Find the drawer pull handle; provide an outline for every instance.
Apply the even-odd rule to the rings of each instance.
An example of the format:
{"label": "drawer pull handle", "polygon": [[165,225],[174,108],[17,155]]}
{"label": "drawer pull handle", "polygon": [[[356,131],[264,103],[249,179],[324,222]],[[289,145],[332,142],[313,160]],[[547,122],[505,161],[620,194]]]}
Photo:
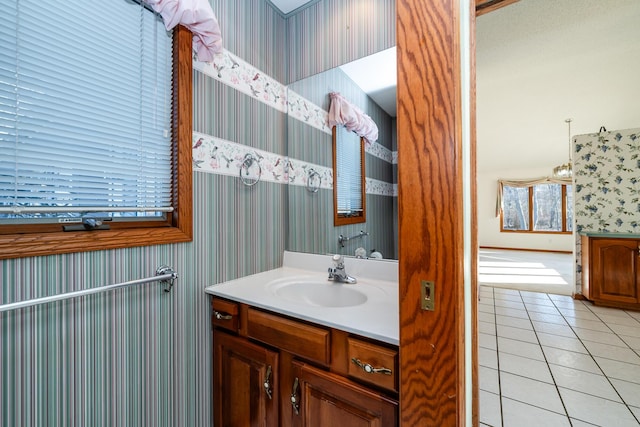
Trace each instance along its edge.
{"label": "drawer pull handle", "polygon": [[222,313],[214,310],[214,315],[217,320],[230,320],[234,317],[231,315]]}
{"label": "drawer pull handle", "polygon": [[293,384],[292,391],[290,398],[291,403],[293,407],[294,411],[296,415],[299,415],[299,400],[297,396],[299,384],[299,379],[296,377]]}
{"label": "drawer pull handle", "polygon": [[365,372],[371,374],[380,373],[386,375],[392,375],[392,370],[384,367],[380,368],[375,368],[371,365],[367,363],[365,363],[360,360],[356,358],[351,358],[352,362],[359,367]]}
{"label": "drawer pull handle", "polygon": [[266,376],[266,378],[263,384],[264,391],[265,391],[270,400],[272,400],[272,394],[271,383],[270,383],[272,372],[272,368],[270,364],[267,369]]}

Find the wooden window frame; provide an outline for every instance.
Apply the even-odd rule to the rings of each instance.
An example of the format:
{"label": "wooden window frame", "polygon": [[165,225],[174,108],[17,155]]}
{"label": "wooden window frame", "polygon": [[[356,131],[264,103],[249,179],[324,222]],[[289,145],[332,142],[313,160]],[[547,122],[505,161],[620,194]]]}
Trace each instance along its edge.
{"label": "wooden window frame", "polygon": [[174,29],[173,38],[172,150],[173,154],[172,163],[172,205],[175,209],[167,218],[167,222],[129,223],[113,224],[110,230],[103,230],[68,232],[61,231],[43,232],[41,229],[15,226],[9,234],[0,234],[0,259],[113,249],[193,241],[193,233],[192,208],[193,210],[192,181],[192,54],[191,48],[192,34],[186,27],[179,26]]}
{"label": "wooden window frame", "polygon": [[504,229],[504,210],[500,209],[500,232],[511,233],[520,233],[543,234],[572,234],[573,231],[567,230],[567,185],[571,184],[556,184],[561,186],[562,231],[539,231],[533,229],[533,214],[534,198],[533,187],[540,184],[535,184],[527,187],[528,191],[529,201],[528,217],[529,223],[529,230],[516,230]]}

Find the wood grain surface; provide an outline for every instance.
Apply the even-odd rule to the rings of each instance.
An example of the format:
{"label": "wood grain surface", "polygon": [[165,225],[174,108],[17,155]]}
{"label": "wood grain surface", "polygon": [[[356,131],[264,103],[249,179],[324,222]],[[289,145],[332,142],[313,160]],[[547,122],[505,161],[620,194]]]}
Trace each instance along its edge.
{"label": "wood grain surface", "polygon": [[[399,0],[397,4],[398,94],[398,144],[400,300],[400,426],[447,426],[464,425],[464,367],[460,362],[464,360],[463,291],[463,220],[461,120],[460,51],[458,35],[459,21],[458,2],[451,0],[425,0],[421,1]],[[435,281],[434,299],[435,311],[421,310],[421,280]]]}

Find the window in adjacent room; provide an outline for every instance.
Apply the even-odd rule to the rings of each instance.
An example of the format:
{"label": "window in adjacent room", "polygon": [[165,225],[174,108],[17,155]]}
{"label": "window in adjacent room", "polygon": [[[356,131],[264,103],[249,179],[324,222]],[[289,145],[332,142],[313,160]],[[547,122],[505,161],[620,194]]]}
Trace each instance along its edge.
{"label": "window in adjacent room", "polygon": [[573,202],[572,186],[568,184],[550,183],[540,183],[524,186],[502,185],[501,231],[514,232],[565,233],[572,232],[573,214],[572,206]]}

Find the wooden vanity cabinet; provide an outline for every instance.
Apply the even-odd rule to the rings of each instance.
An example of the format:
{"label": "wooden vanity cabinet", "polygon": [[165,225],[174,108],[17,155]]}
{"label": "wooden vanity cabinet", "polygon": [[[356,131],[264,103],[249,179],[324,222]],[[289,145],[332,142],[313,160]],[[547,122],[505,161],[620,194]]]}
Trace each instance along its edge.
{"label": "wooden vanity cabinet", "polygon": [[629,238],[596,237],[582,236],[583,295],[596,304],[613,307],[640,310],[640,239]]}
{"label": "wooden vanity cabinet", "polygon": [[297,416],[293,417],[293,426],[298,427],[326,426],[375,427],[397,426],[397,402],[354,383],[344,378],[299,362],[293,362],[293,375],[297,380],[297,385],[292,394],[300,402]]}
{"label": "wooden vanity cabinet", "polygon": [[214,330],[214,386],[213,390],[214,406],[214,422],[216,426],[240,427],[245,426],[265,427],[278,425],[279,395],[274,387],[275,382],[278,375],[278,353],[248,341],[239,339],[226,333]]}
{"label": "wooden vanity cabinet", "polygon": [[[213,354],[214,366],[213,393],[215,425],[227,427],[262,426],[302,427],[319,426],[362,426],[393,427],[398,425],[397,347],[374,341],[338,330],[302,321],[212,296]],[[366,372],[374,369],[379,372]],[[221,307],[229,311],[220,311]]]}

